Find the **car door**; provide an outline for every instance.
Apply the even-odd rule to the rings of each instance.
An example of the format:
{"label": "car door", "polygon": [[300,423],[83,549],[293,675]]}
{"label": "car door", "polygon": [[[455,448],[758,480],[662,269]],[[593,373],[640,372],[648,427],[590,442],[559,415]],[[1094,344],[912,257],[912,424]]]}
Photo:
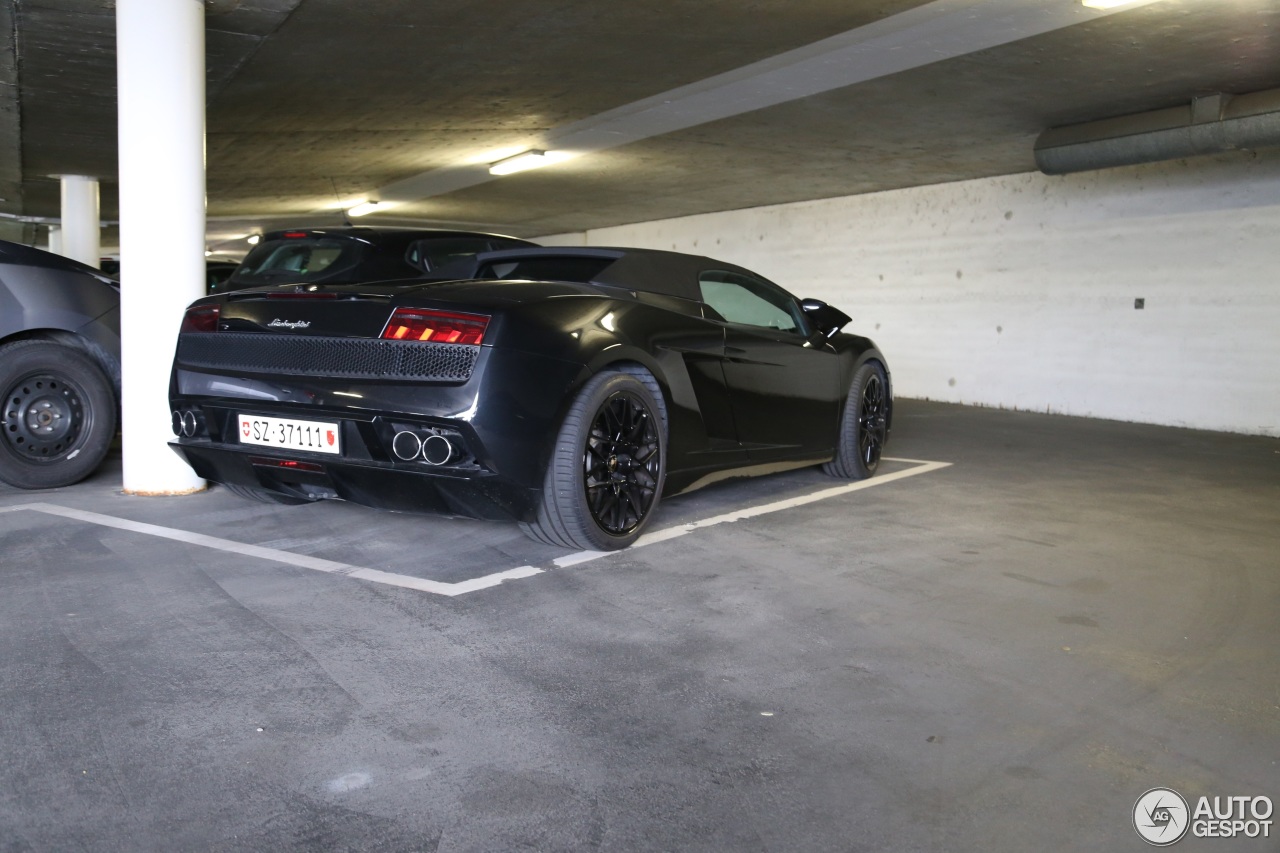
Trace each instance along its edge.
{"label": "car door", "polygon": [[726,335],[723,367],[732,402],[732,408],[739,441],[746,445],[753,461],[798,458],[828,451],[833,447],[839,415],[838,358],[823,336],[814,333],[796,298],[767,280],[735,271],[707,270],[700,274],[699,285],[704,303],[723,319]]}

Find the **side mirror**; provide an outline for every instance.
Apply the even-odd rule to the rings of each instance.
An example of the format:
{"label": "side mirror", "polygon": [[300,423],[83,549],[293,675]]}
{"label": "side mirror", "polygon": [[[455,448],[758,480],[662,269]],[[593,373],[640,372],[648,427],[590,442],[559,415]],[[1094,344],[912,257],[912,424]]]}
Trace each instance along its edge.
{"label": "side mirror", "polygon": [[818,299],[803,299],[800,304],[805,313],[820,333],[827,338],[831,338],[853,319],[843,312]]}

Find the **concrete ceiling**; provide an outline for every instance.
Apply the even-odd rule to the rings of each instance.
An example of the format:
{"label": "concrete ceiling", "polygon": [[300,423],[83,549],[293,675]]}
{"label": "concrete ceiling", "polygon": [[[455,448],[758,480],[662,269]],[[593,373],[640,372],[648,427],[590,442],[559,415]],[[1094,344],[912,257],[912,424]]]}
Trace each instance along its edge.
{"label": "concrete ceiling", "polygon": [[[212,242],[262,227],[340,222],[338,209],[366,197],[397,201],[395,209],[366,218],[365,223],[463,225],[532,236],[683,215],[1031,171],[1033,140],[1048,127],[1177,105],[1212,92],[1240,93],[1280,87],[1280,3],[1270,0],[1146,0],[1110,15],[1081,8],[1077,0],[666,0],[613,3],[583,0],[223,0],[207,14],[208,102],[208,207]],[[113,2],[106,0],[0,0],[0,214],[57,217],[59,173],[100,176],[104,219],[115,217],[116,128]],[[500,154],[570,142],[591,153],[538,171],[490,180],[484,167]]]}

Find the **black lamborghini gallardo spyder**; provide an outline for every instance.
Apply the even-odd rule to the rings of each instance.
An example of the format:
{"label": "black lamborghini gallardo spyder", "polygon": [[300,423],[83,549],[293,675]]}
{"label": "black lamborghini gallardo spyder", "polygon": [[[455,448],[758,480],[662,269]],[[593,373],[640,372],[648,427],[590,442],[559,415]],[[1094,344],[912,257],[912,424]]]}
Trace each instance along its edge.
{"label": "black lamborghini gallardo spyder", "polygon": [[708,258],[664,251],[594,248],[532,248],[477,254],[465,281],[263,287],[203,298],[187,309],[178,343],[170,391],[176,450],[200,475],[245,496],[279,504],[341,498],[374,507],[516,521],[535,539],[560,546],[601,551],[626,547],[649,525],[661,499],[723,478],[818,464],[835,477],[862,478],[874,473],[891,426],[892,400],[888,364],[871,340],[839,331],[851,318],[818,300],[800,300],[749,270]]}

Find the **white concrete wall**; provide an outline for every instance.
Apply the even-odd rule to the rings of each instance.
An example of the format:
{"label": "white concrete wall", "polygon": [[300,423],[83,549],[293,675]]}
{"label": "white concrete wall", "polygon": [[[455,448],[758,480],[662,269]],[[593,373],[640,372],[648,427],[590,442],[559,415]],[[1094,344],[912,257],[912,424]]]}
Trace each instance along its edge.
{"label": "white concrete wall", "polygon": [[797,293],[830,301],[855,317],[850,329],[873,337],[887,354],[898,396],[1247,433],[1280,434],[1280,151],[1229,155],[1053,178],[1034,173],[659,221],[542,238],[543,243],[644,246],[705,254],[752,268]]}

